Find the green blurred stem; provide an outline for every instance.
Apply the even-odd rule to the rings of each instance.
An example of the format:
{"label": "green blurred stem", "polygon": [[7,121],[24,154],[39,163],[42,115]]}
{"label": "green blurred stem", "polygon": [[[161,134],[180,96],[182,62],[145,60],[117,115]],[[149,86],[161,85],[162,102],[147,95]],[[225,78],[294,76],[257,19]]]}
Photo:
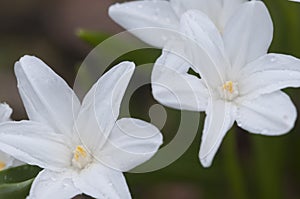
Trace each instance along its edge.
{"label": "green blurred stem", "polygon": [[282,181],[282,164],[284,157],[282,149],[282,144],[278,138],[263,136],[251,136],[254,155],[253,154],[255,172],[256,176],[255,181],[257,188],[259,192],[259,198],[261,199],[270,198],[275,199],[279,199],[283,198]]}
{"label": "green blurred stem", "polygon": [[234,199],[248,199],[247,190],[245,182],[244,175],[242,170],[242,166],[240,164],[238,156],[238,151],[235,128],[237,127],[233,127],[226,136],[224,148],[225,167],[228,181],[230,188],[231,186],[232,195]]}

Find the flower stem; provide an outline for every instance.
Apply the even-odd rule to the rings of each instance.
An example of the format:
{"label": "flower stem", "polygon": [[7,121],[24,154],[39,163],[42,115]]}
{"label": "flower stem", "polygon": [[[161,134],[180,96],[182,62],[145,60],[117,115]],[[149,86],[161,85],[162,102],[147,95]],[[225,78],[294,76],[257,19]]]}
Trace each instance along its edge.
{"label": "flower stem", "polygon": [[283,187],[282,180],[283,182],[282,175],[282,160],[284,159],[282,149],[282,145],[279,139],[274,138],[259,136],[252,136],[252,143],[253,147],[256,176],[256,182],[257,188],[259,192],[259,198],[263,199],[266,198],[278,199],[283,198],[282,187]]}
{"label": "flower stem", "polygon": [[236,127],[233,127],[228,133],[226,137],[224,145],[225,165],[226,174],[228,178],[228,182],[232,192],[232,198],[239,199],[248,199],[247,190],[246,186],[242,169],[242,167],[239,162],[238,155],[237,151],[238,151],[235,131]]}

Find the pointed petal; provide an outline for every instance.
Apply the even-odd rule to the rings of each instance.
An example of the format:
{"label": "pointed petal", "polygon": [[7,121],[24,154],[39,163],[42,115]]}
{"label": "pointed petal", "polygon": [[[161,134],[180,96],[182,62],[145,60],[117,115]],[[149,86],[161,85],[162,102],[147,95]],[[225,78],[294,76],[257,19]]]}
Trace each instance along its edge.
{"label": "pointed petal", "polygon": [[49,170],[42,170],[35,179],[32,185],[28,199],[45,199],[54,198],[67,199],[75,197],[77,195],[83,193],[76,188],[75,188],[74,184],[71,177],[72,177],[71,174],[65,173],[61,173],[53,172]]}
{"label": "pointed petal", "polygon": [[223,36],[225,45],[226,52],[230,59],[232,67],[236,70],[244,66],[248,63],[267,53],[269,47],[271,43],[273,35],[273,26],[271,18],[269,13],[266,7],[262,1],[251,1],[241,5],[235,14],[231,18],[227,24],[225,28]]}
{"label": "pointed petal", "polygon": [[188,69],[192,67],[190,65],[183,57],[182,59],[179,55],[164,49],[162,55],[156,62],[154,66],[151,79],[152,79],[152,91],[154,98],[162,104],[168,106],[172,108],[183,110],[198,111],[203,111],[206,109],[208,96],[208,92],[207,88],[205,84],[202,80],[195,76],[187,73]]}
{"label": "pointed petal", "polygon": [[122,171],[128,171],[145,162],[151,158],[157,151],[159,147],[162,143],[162,136],[160,132],[156,127],[149,123],[140,120],[129,118],[124,118],[119,120],[118,120],[107,141],[103,147],[98,153],[98,160],[103,164],[110,168]]}
{"label": "pointed petal", "polygon": [[125,179],[122,172],[111,169],[100,164],[92,164],[87,168],[81,171],[78,176],[74,178],[75,186],[87,195],[91,196],[95,198],[103,198],[124,199],[129,199],[131,198],[129,190]]}
{"label": "pointed petal", "polygon": [[192,10],[187,12],[182,16],[181,21],[181,29],[184,35],[187,36],[186,43],[189,47],[192,58],[187,60],[194,66],[194,70],[199,73],[202,78],[212,87],[221,86],[225,78],[225,71],[229,66],[227,61],[225,57],[223,41],[221,36],[219,32],[211,20],[204,14],[196,10]]}
{"label": "pointed petal", "polygon": [[223,139],[227,132],[232,126],[235,120],[235,106],[230,103],[226,102],[222,100],[215,100],[210,103],[208,109],[206,114],[207,114],[205,121],[201,144],[199,156],[201,162],[204,167],[209,167],[212,163],[214,157],[217,151],[220,146]]}
{"label": "pointed petal", "polygon": [[279,91],[272,93],[263,95],[254,100],[244,101],[240,106],[237,113],[237,122],[240,127],[252,133],[267,135],[281,135],[286,133],[290,131],[294,126],[297,115],[297,111],[294,105],[289,96],[284,93]]}
{"label": "pointed petal", "polygon": [[4,103],[1,103],[0,106],[0,123],[7,121],[9,121],[12,113],[12,109],[10,108],[8,104]]}
{"label": "pointed petal", "polygon": [[53,72],[46,64],[36,57],[30,56],[24,56],[15,65],[15,73],[17,78],[19,91],[21,96],[30,120],[37,121],[48,125],[55,129],[59,133],[64,133],[71,134],[75,116],[77,116],[80,106],[80,102],[72,90],[63,79]]}
{"label": "pointed petal", "polygon": [[24,121],[19,122],[8,122],[0,124],[0,147],[2,151],[9,154],[22,161],[33,165],[37,165],[43,168],[47,168],[55,170],[60,170],[70,165],[72,153],[69,150],[66,145],[66,138],[59,134],[53,132],[53,130],[44,125],[34,122]]}
{"label": "pointed petal", "polygon": [[[168,1],[135,1],[133,2],[128,2],[120,4],[115,4],[109,8],[109,14],[112,19],[123,27],[128,30],[137,29],[146,29],[143,31],[133,32],[133,34],[142,40],[151,45],[162,48],[164,43],[165,37],[168,37],[171,32],[165,31],[163,29],[177,30],[179,25],[179,20]],[[158,29],[152,29],[156,27]]]}
{"label": "pointed petal", "polygon": [[262,94],[271,93],[278,90],[289,87],[300,87],[300,59],[291,56],[279,54],[268,54],[263,56],[247,65],[241,72],[241,76],[239,86],[240,94],[246,99],[253,98],[257,97]]}
{"label": "pointed petal", "polygon": [[120,105],[126,89],[129,82],[134,71],[135,67],[134,63],[128,62],[122,62],[122,63],[114,67],[101,77],[93,86],[84,99],[75,127],[77,130],[78,135],[83,145],[85,145],[88,149],[92,151],[102,146],[112,129],[119,114]]}

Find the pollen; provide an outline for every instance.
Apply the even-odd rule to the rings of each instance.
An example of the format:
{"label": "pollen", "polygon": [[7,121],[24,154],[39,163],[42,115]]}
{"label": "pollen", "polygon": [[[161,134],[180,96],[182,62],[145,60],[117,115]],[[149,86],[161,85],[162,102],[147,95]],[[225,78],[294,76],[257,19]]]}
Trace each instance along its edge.
{"label": "pollen", "polygon": [[0,171],[4,169],[6,166],[6,164],[5,163],[0,161]]}
{"label": "pollen", "polygon": [[234,83],[232,81],[228,81],[221,87],[224,87],[222,88],[232,94],[234,93]]}
{"label": "pollen", "polygon": [[234,100],[239,94],[238,83],[233,81],[227,81],[221,86],[220,86],[218,90],[219,90],[220,97],[225,100],[230,101]]}
{"label": "pollen", "polygon": [[86,158],[87,154],[86,150],[81,146],[77,146],[74,152],[74,159],[78,161],[80,158],[80,157],[85,158]]}
{"label": "pollen", "polygon": [[88,151],[81,145],[78,145],[73,152],[72,165],[77,169],[82,169],[88,165],[92,160],[92,158]]}

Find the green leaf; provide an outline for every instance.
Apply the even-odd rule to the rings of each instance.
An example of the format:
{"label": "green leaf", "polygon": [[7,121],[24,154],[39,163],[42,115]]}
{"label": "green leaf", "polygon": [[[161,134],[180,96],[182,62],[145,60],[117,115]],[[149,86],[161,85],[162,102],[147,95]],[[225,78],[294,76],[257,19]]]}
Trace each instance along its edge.
{"label": "green leaf", "polygon": [[95,47],[103,41],[110,37],[110,35],[106,33],[92,31],[80,29],[76,33],[78,37],[87,43]]}
{"label": "green leaf", "polygon": [[11,199],[21,199],[26,198],[29,192],[31,185],[33,181],[36,176],[41,170],[39,167],[27,165],[7,169],[0,172],[0,198]]}

